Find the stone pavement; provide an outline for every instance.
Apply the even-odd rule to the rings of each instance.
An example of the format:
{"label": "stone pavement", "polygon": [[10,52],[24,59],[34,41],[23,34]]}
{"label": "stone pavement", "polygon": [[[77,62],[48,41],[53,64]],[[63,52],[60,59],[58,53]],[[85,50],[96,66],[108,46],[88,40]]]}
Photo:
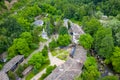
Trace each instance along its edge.
{"label": "stone pavement", "polygon": [[86,59],[86,57],[87,51],[81,46],[77,46],[76,49],[75,53],[72,59],[70,56],[69,58],[64,64],[60,65],[54,70],[53,71],[49,76],[44,79],[47,80],[72,80],[77,76],[81,74],[83,65]]}

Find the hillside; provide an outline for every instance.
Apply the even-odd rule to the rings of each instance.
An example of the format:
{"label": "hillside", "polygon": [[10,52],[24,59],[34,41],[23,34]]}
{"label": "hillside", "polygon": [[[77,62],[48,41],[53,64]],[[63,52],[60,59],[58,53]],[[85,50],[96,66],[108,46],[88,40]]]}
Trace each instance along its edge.
{"label": "hillside", "polygon": [[[55,79],[68,79],[68,76],[70,76],[72,80],[85,80],[89,79],[94,80],[119,80],[120,76],[120,37],[120,0],[0,0],[0,69],[5,70],[5,65],[12,61],[16,64],[9,67],[15,66],[15,70],[14,68],[13,71],[9,70],[5,72],[0,73],[0,74],[5,73],[11,80],[15,80],[15,78],[21,78],[24,80],[38,80],[38,79],[42,80],[46,79],[47,80],[52,80],[52,76]],[[14,58],[20,55],[25,58],[19,62],[14,62]],[[61,75],[59,75],[55,72],[58,70],[63,70],[59,72]],[[25,72],[27,68],[30,69],[30,72]],[[86,52],[82,51],[80,50],[86,50]],[[84,59],[82,58],[84,55]],[[62,75],[65,74],[64,77]]]}

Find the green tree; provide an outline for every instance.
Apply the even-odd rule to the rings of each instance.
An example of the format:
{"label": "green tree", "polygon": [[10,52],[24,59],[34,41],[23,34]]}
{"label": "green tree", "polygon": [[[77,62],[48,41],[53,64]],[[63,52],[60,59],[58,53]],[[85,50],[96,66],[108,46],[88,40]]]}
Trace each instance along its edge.
{"label": "green tree", "polygon": [[119,77],[117,76],[106,76],[102,78],[100,79],[102,80],[119,80]]}
{"label": "green tree", "polygon": [[83,29],[84,29],[86,33],[88,33],[93,36],[94,36],[94,35],[97,31],[100,27],[101,29],[101,24],[100,23],[97,19],[93,18],[87,21],[82,25],[84,25]]}
{"label": "green tree", "polygon": [[29,64],[34,66],[35,69],[40,69],[41,66],[43,66],[41,65],[45,63],[45,59],[43,55],[42,57],[42,53],[38,52],[39,53],[34,54],[30,59],[28,62]]}
{"label": "green tree", "polygon": [[72,16],[74,15],[76,10],[75,8],[76,7],[70,4],[68,4],[64,6],[64,17],[69,19],[74,17]]}
{"label": "green tree", "polygon": [[68,33],[68,29],[65,27],[60,27],[59,30],[59,35],[69,34]]}
{"label": "green tree", "polygon": [[44,47],[42,50],[42,54],[44,57],[48,56],[48,48],[49,47],[45,46]]}
{"label": "green tree", "polygon": [[57,42],[53,39],[49,44],[49,48],[51,51],[55,49],[54,48],[58,47],[57,46]]}
{"label": "green tree", "polygon": [[99,29],[96,33],[94,37],[94,47],[98,54],[102,56],[102,57],[109,58],[111,55],[113,51],[114,45],[112,34],[112,32],[110,28],[102,28],[100,29]]}
{"label": "green tree", "polygon": [[8,75],[11,80],[16,80],[15,74],[11,71],[10,72],[9,70]]}
{"label": "green tree", "polygon": [[6,36],[0,35],[0,53],[1,53],[7,50],[8,46],[8,41]]}
{"label": "green tree", "polygon": [[113,68],[116,72],[120,73],[120,66],[119,68],[120,64],[120,61],[119,63],[120,59],[120,48],[119,47],[115,47],[114,51],[111,57],[111,61],[113,66]]}
{"label": "green tree", "polygon": [[94,40],[91,35],[87,34],[84,34],[80,36],[79,41],[79,42],[84,48],[89,49],[90,49],[92,45]]}
{"label": "green tree", "polygon": [[112,35],[114,39],[114,43],[116,46],[120,46],[120,21],[116,19],[112,19],[114,20],[111,20],[107,23],[108,24],[104,26],[109,27],[112,29]]}
{"label": "green tree", "polygon": [[0,70],[1,70],[3,66],[0,64]]}
{"label": "green tree", "polygon": [[57,41],[59,46],[68,46],[70,44],[71,40],[70,36],[66,34],[64,35],[59,35],[58,40]]}
{"label": "green tree", "polygon": [[84,65],[84,68],[82,73],[81,76],[80,76],[75,80],[88,80],[86,79],[97,80],[100,76],[100,72],[98,70],[97,63],[94,57],[87,57],[87,59]]}
{"label": "green tree", "polygon": [[25,39],[19,38],[17,40],[16,38],[13,42],[13,44],[8,50],[9,55],[14,55],[21,54],[25,56],[26,58],[28,55],[28,53],[30,49],[29,48],[28,44]]}
{"label": "green tree", "polygon": [[26,42],[30,45],[32,42],[32,38],[33,40],[31,33],[29,32],[23,32],[20,36],[21,38],[26,40]]}

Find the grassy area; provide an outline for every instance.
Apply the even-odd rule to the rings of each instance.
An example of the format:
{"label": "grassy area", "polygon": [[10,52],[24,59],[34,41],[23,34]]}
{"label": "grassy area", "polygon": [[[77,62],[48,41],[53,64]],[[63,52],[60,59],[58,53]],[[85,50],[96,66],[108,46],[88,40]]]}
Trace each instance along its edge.
{"label": "grassy area", "polygon": [[52,74],[52,72],[56,67],[56,65],[52,66],[48,66],[46,69],[46,73],[42,74],[42,76],[38,79],[40,80],[44,80],[51,72]]}
{"label": "grassy area", "polygon": [[[33,70],[25,77],[25,80],[29,80],[37,74],[38,73],[35,74]],[[39,71],[40,72],[50,64],[45,64],[43,65],[42,66]]]}
{"label": "grassy area", "polygon": [[39,40],[41,42],[46,42],[47,40],[42,38],[40,35]]}
{"label": "grassy area", "polygon": [[56,57],[62,60],[67,60],[67,58],[69,54],[62,54],[60,55],[59,55]]}
{"label": "grassy area", "polygon": [[54,56],[58,56],[56,57],[59,58],[62,60],[66,60],[69,54],[70,53],[66,50],[60,49],[61,50],[56,50],[52,51],[52,55]]}

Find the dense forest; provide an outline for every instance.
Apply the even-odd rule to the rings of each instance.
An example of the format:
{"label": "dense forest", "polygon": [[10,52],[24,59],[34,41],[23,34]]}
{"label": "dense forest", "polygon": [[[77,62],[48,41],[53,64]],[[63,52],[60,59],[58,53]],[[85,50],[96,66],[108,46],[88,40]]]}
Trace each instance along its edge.
{"label": "dense forest", "polygon": [[[65,46],[71,43],[69,38],[70,38],[67,34],[67,29],[60,24],[64,23],[62,21],[64,18],[69,19],[74,22],[82,26],[82,27],[86,34],[81,36],[79,40],[79,42],[87,51],[88,49],[88,54],[93,55],[91,56],[98,55],[103,59],[105,64],[109,66],[113,70],[116,75],[112,76],[107,76],[103,78],[101,78],[100,71],[99,73],[98,68],[96,60],[92,57],[88,57],[87,61],[86,61],[84,66],[84,70],[81,76],[80,76],[75,80],[88,80],[86,79],[96,80],[100,79],[101,80],[118,80],[118,76],[115,76],[120,73],[120,0],[18,0],[18,2],[14,3],[14,4],[10,10],[9,11],[5,5],[4,0],[0,0],[0,54],[1,54],[6,51],[8,52],[8,59],[10,59],[16,55],[18,54],[22,54],[26,57],[28,57],[31,51],[32,50],[36,49],[38,46],[39,41],[41,41],[40,37],[38,36],[44,27],[49,36],[56,33],[60,34],[57,43],[54,39],[50,44],[50,50],[52,50],[59,45],[60,46]],[[41,18],[44,19],[45,23],[44,23],[43,27],[37,27],[33,24],[34,20],[35,22],[34,17],[41,15]],[[55,26],[54,22],[58,22]],[[13,0],[7,0],[10,2]],[[61,41],[63,39],[63,44]],[[44,18],[42,17],[47,17],[48,18]],[[33,63],[35,62],[31,62],[31,64]],[[65,41],[66,44],[64,44]],[[91,54],[93,53],[94,55]]]}

